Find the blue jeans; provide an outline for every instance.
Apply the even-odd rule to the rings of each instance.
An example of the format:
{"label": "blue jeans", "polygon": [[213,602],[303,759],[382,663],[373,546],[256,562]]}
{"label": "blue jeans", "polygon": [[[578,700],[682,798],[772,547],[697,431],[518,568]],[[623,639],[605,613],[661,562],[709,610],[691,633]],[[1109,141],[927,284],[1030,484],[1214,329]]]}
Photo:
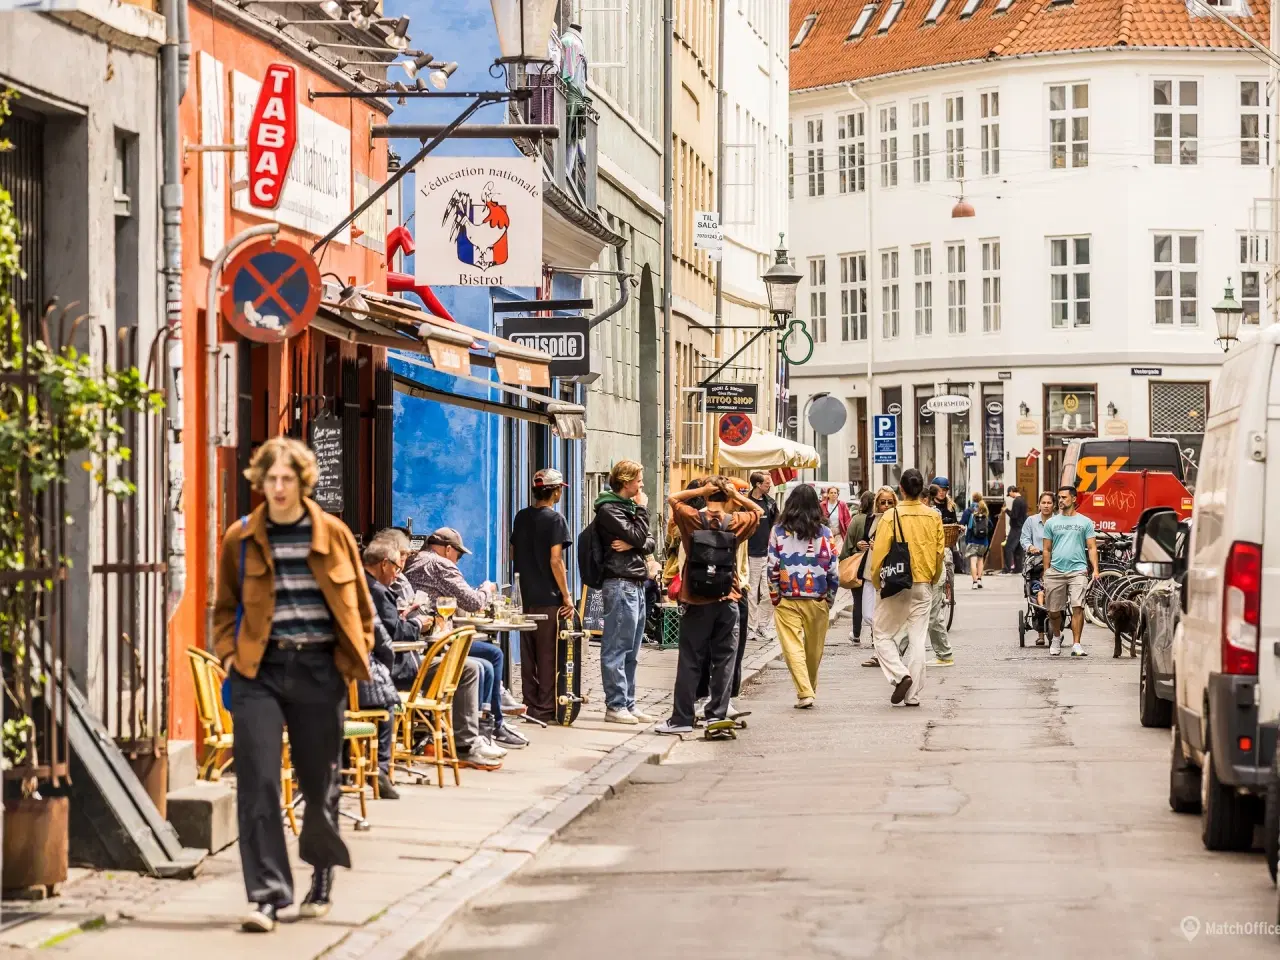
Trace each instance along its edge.
{"label": "blue jeans", "polygon": [[645,596],[643,582],[611,577],[605,580],[602,590],[604,626],[601,642],[601,670],[607,708],[612,710],[633,709],[636,704],[636,670],[639,650],[642,644],[645,619]]}
{"label": "blue jeans", "polygon": [[504,657],[501,647],[493,643],[473,640],[468,656],[481,662],[479,701],[481,705],[488,704],[495,729],[503,725],[502,703],[502,679],[504,672]]}

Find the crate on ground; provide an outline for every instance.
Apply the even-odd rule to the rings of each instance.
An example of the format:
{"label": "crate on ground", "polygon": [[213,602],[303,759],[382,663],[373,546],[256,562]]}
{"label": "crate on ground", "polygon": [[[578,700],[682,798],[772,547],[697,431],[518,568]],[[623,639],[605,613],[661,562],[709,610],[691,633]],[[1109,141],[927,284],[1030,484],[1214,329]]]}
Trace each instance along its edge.
{"label": "crate on ground", "polygon": [[659,633],[659,643],[660,649],[669,649],[678,647],[680,632],[680,617],[678,604],[672,603],[663,603],[658,605]]}

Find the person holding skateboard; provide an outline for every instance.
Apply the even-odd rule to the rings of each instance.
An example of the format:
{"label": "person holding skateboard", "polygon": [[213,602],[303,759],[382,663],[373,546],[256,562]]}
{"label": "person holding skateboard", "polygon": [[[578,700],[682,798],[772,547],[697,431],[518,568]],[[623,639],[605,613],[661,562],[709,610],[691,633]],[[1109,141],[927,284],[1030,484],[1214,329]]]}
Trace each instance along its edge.
{"label": "person holding skateboard", "polygon": [[[723,477],[712,477],[703,487],[676,492],[669,499],[673,519],[678,529],[685,561],[681,573],[679,598],[681,614],[679,650],[672,716],[654,729],[659,733],[679,734],[693,731],[695,697],[704,662],[711,663],[710,698],[704,711],[709,731],[726,723],[735,658],[737,653],[740,588],[737,559],[738,547],[756,531],[763,511]],[[706,497],[706,509],[696,510],[686,503],[696,497]]]}
{"label": "person holding skateboard", "polygon": [[556,682],[557,667],[556,650],[560,620],[574,616],[574,610],[568,585],[565,555],[572,543],[566,519],[556,508],[566,487],[563,476],[557,469],[545,468],[534,474],[532,491],[533,503],[515,514],[510,540],[515,573],[520,577],[522,596],[527,612],[546,617],[536,621],[535,632],[520,634],[522,698],[530,716],[545,723],[555,722]]}

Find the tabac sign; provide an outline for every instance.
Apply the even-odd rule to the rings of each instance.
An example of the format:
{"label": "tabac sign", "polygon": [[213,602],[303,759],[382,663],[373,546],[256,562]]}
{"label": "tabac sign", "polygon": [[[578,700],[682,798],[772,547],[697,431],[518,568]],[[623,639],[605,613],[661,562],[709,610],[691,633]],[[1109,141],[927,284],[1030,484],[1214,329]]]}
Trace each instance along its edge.
{"label": "tabac sign", "polygon": [[297,68],[291,64],[276,62],[267,68],[249,128],[248,141],[249,181],[249,202],[256,207],[274,210],[279,204],[283,193],[284,183],[297,143],[297,109],[296,88]]}
{"label": "tabac sign", "polygon": [[542,284],[542,172],[539,160],[524,158],[427,158],[416,168],[415,242],[415,281],[423,285],[536,287]]}

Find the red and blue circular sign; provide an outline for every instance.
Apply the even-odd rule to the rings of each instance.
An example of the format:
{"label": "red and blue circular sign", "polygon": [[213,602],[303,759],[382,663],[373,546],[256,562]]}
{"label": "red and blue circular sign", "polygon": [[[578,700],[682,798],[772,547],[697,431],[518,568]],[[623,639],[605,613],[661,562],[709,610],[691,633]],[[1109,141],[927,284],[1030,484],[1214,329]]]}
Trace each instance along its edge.
{"label": "red and blue circular sign", "polygon": [[220,304],[223,315],[234,329],[247,339],[264,343],[281,342],[302,332],[315,316],[322,294],[322,282],[318,267],[308,252],[300,245],[285,241],[266,239],[253,244],[236,255],[226,270],[226,283]]}
{"label": "red and blue circular sign", "polygon": [[718,435],[721,443],[735,447],[743,445],[752,436],[753,430],[752,422],[746,413],[726,413],[720,417],[718,428]]}

